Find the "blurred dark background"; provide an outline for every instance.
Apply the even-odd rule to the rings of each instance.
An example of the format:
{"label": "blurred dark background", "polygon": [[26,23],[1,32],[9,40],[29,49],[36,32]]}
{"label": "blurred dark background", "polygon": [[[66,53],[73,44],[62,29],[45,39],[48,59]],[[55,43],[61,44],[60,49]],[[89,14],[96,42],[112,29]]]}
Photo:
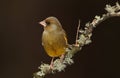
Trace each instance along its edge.
{"label": "blurred dark background", "polygon": [[[81,21],[81,26],[83,27],[86,22],[91,21],[92,21],[95,15],[100,15],[107,12],[104,9],[106,4],[116,5],[115,4],[116,0],[72,0],[19,0],[1,0],[0,5],[1,9],[0,10],[0,60],[0,78],[32,78],[34,72],[38,71],[38,67],[41,63],[42,62],[49,63],[51,59],[45,52],[41,44],[41,35],[43,31],[42,25],[41,27],[38,23],[38,22],[44,19],[49,16],[55,16],[59,19],[67,33],[69,43],[72,44],[75,42],[75,36],[79,18]],[[120,78],[120,24],[120,17],[115,17],[107,20],[103,22],[94,30],[92,38],[92,44],[83,47],[82,51],[78,52],[74,57],[74,59],[75,63],[73,65],[69,66],[65,69],[65,72],[57,73],[54,75],[47,75],[46,78],[100,78]]]}

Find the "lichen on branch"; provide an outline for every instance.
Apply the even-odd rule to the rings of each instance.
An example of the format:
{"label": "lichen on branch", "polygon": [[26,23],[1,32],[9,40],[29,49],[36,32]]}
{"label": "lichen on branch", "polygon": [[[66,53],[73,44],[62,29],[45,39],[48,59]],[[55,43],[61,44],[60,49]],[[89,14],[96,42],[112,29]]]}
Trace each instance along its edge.
{"label": "lichen on branch", "polygon": [[101,17],[96,15],[94,19],[93,18],[92,22],[90,22],[86,23],[84,29],[79,29],[80,25],[80,22],[79,22],[77,35],[76,38],[76,44],[71,45],[70,44],[68,48],[66,48],[66,52],[64,60],[61,62],[61,60],[59,58],[55,60],[54,61],[53,67],[54,68],[50,69],[50,65],[48,64],[43,63],[38,67],[39,71],[35,73],[34,72],[34,77],[32,78],[43,78],[48,74],[56,74],[54,73],[64,71],[68,64],[69,65],[70,65],[74,63],[73,58],[71,58],[75,55],[74,54],[81,50],[84,45],[87,45],[93,41],[91,41],[92,33],[93,29],[97,26],[102,22],[107,19],[111,17],[116,17],[114,16],[120,17],[120,6],[118,2],[117,1],[116,5],[112,6],[110,5],[106,5],[105,9],[107,12],[107,13],[102,15]]}

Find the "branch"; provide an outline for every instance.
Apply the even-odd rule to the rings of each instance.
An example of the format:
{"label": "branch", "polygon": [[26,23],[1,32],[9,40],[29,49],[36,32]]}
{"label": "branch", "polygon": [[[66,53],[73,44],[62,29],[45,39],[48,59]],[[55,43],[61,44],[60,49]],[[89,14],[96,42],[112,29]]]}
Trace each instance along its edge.
{"label": "branch", "polygon": [[75,55],[74,54],[81,50],[84,45],[87,45],[92,42],[91,39],[93,29],[102,22],[111,17],[120,16],[120,6],[117,2],[115,6],[107,5],[106,5],[105,9],[107,12],[107,13],[102,15],[102,17],[98,16],[95,16],[95,17],[92,22],[88,22],[85,26],[84,29],[79,29],[80,25],[80,20],[79,22],[77,32],[80,32],[75,36],[77,37],[76,40],[77,46],[73,45],[69,45],[69,48],[66,49],[66,54],[64,59],[62,63],[60,60],[61,59],[57,59],[54,61],[53,68],[54,69],[50,69],[50,65],[48,64],[42,63],[44,64],[42,64],[38,67],[39,71],[35,73],[34,74],[34,78],[43,78],[46,76],[44,75],[51,74],[55,74],[53,73],[64,71],[68,64],[69,65],[70,65],[74,63],[73,59],[71,58]]}

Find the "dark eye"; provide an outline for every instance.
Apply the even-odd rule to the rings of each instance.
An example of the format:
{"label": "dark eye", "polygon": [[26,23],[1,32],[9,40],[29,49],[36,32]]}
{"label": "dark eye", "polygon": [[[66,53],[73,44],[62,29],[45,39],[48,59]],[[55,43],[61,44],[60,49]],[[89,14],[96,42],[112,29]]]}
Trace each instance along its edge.
{"label": "dark eye", "polygon": [[47,23],[45,24],[50,25],[50,22],[48,21],[45,22]]}

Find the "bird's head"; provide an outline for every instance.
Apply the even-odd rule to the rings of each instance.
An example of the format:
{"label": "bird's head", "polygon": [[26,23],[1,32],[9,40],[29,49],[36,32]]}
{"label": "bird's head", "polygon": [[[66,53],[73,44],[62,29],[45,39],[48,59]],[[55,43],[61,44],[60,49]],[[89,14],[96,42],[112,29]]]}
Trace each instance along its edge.
{"label": "bird's head", "polygon": [[44,30],[50,31],[54,30],[58,30],[62,29],[62,27],[60,23],[56,17],[51,17],[53,16],[49,17],[44,20],[38,23],[41,24],[44,28]]}

